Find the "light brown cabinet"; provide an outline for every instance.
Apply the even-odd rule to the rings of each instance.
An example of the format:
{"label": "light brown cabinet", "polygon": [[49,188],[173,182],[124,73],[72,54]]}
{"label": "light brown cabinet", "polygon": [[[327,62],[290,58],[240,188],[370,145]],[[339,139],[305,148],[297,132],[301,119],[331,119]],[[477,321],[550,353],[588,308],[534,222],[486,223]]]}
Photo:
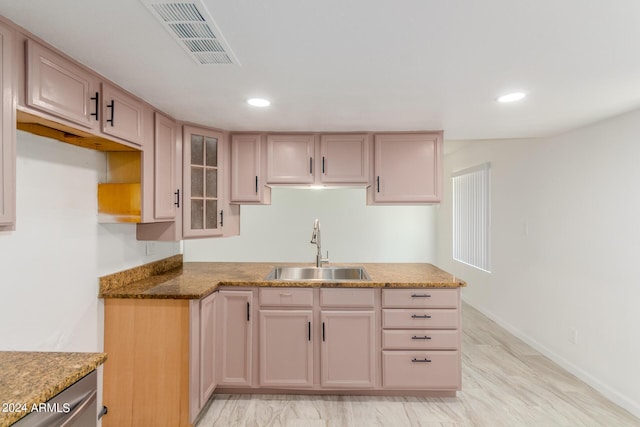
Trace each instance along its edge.
{"label": "light brown cabinet", "polygon": [[0,231],[13,229],[15,225],[16,159],[15,147],[16,131],[15,108],[15,98],[12,59],[13,61],[13,31],[0,22],[0,92],[3,96],[0,100]]}
{"label": "light brown cabinet", "polygon": [[374,144],[374,173],[373,180],[368,196],[368,203],[396,203],[400,204],[425,203],[435,203],[440,202],[442,190],[442,132],[416,133],[376,134]]}

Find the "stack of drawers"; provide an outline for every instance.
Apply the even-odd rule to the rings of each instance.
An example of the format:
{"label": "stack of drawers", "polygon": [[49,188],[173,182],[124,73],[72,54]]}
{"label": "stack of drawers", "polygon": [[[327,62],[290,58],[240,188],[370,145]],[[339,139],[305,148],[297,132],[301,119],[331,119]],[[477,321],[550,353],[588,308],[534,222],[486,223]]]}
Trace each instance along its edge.
{"label": "stack of drawers", "polygon": [[382,347],[383,387],[389,389],[461,390],[460,321],[460,293],[457,289],[382,289]]}

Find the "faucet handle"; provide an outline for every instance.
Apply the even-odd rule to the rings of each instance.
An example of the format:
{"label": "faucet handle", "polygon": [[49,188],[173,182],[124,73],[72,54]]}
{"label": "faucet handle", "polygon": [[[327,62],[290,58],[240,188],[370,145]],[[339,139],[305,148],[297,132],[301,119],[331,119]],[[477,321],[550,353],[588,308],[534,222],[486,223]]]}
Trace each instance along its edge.
{"label": "faucet handle", "polygon": [[327,253],[326,258],[323,258],[322,257],[321,262],[328,263],[329,261],[329,252],[327,249],[326,253],[326,255]]}

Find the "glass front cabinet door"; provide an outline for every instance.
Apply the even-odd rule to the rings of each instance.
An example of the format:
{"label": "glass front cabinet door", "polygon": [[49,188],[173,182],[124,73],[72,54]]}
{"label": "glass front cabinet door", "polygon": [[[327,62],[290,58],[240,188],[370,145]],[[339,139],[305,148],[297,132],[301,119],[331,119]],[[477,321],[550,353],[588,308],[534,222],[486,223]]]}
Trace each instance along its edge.
{"label": "glass front cabinet door", "polygon": [[223,164],[224,135],[220,132],[189,126],[184,126],[184,203],[183,237],[211,237],[223,235],[224,217],[222,190],[223,186]]}

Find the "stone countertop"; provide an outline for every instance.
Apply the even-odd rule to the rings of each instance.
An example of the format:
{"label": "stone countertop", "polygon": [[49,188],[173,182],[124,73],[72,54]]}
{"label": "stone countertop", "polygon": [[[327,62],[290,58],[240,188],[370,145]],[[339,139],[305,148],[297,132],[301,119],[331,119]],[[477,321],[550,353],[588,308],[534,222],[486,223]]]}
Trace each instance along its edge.
{"label": "stone countertop", "polygon": [[[351,287],[406,288],[420,287],[431,288],[453,288],[467,286],[464,281],[428,263],[354,263],[349,265],[363,266],[371,277],[371,281],[325,282],[264,280],[272,268],[279,265],[310,266],[310,264],[300,263],[211,262],[188,262],[177,268],[170,271],[126,284],[109,282],[107,277],[101,279],[100,298],[200,299],[223,286],[318,287]],[[328,266],[346,265],[332,263]]]}
{"label": "stone countertop", "polygon": [[[29,352],[18,352],[0,351],[0,427],[10,426],[29,413],[32,405],[46,402],[94,370],[105,361],[108,356],[104,353]],[[28,410],[23,411],[23,407]]]}

